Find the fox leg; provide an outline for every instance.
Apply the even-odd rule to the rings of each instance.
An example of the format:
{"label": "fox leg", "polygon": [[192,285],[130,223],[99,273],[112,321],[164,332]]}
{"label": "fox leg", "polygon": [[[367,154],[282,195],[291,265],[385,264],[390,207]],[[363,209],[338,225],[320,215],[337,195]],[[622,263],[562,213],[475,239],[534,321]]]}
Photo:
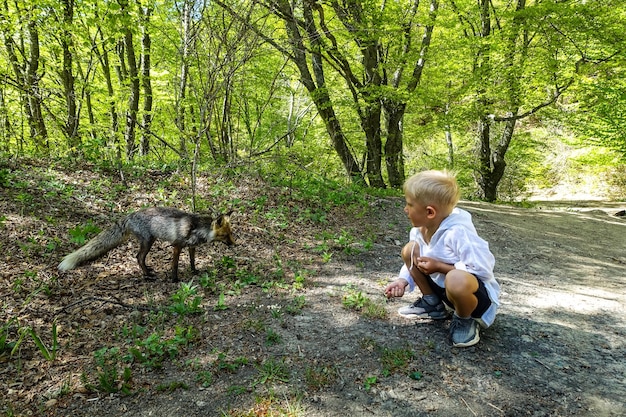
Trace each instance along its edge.
{"label": "fox leg", "polygon": [[191,270],[193,274],[197,274],[198,271],[197,270],[195,266],[195,247],[189,247],[188,249],[189,253]]}
{"label": "fox leg", "polygon": [[140,239],[140,249],[137,255],[137,260],[139,265],[142,270],[144,277],[149,278],[154,277],[154,273],[151,268],[147,267],[145,261],[147,255],[155,241],[154,237],[147,239]]}
{"label": "fox leg", "polygon": [[178,276],[178,271],[179,259],[182,248],[174,245],[173,248],[172,268],[171,277],[173,282],[177,282],[179,281]]}

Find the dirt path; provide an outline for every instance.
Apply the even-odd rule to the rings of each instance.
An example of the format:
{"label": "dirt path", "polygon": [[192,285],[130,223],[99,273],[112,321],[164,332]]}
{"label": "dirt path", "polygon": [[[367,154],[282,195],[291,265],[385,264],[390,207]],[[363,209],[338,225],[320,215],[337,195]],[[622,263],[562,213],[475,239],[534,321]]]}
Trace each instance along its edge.
{"label": "dirt path", "polygon": [[[133,367],[132,395],[92,393],[81,388],[81,376],[94,372],[93,351],[120,342],[120,328],[136,319],[146,326],[149,315],[101,304],[86,304],[62,311],[81,297],[122,297],[125,302],[145,306],[165,304],[177,288],[170,282],[147,283],[139,278],[131,254],[121,249],[103,260],[63,278],[48,297],[35,296],[40,303],[24,309],[24,300],[11,304],[16,296],[15,279],[20,269],[37,263],[35,254],[25,263],[9,255],[3,257],[2,292],[5,296],[4,319],[19,311],[22,322],[43,323],[55,313],[63,328],[61,357],[54,363],[43,362],[33,347],[22,350],[20,364],[4,356],[0,361],[0,387],[7,395],[0,405],[6,415],[39,414],[65,416],[255,416],[278,415],[322,417],[349,416],[626,416],[623,398],[626,387],[626,220],[609,215],[626,205],[588,206],[571,203],[551,203],[532,210],[465,201],[460,205],[472,213],[478,231],[488,242],[497,259],[496,274],[502,285],[502,305],[494,325],[483,332],[478,346],[454,350],[447,339],[447,323],[410,321],[396,315],[396,309],[419,296],[411,293],[400,300],[385,302],[381,288],[396,275],[400,267],[399,246],[409,235],[402,199],[381,199],[372,204],[372,212],[355,222],[372,234],[372,247],[364,251],[334,250],[329,262],[320,262],[320,253],[312,250],[312,234],[300,234],[290,226],[281,226],[284,236],[241,215],[241,243],[235,250],[211,247],[199,253],[199,268],[212,268],[223,254],[248,267],[280,257],[284,263],[263,272],[270,275],[294,262],[309,262],[305,288],[296,291],[270,290],[252,284],[226,297],[227,310],[213,310],[218,295],[206,292],[204,314],[193,320],[200,333],[195,341],[157,371]],[[385,310],[386,317],[374,319],[344,305],[346,294],[360,294]],[[283,379],[263,380],[259,377],[263,365],[281,363],[289,372]],[[153,260],[157,271],[166,270],[168,247],[157,247]],[[5,251],[22,231],[5,221]],[[307,301],[293,314],[286,313],[297,299]],[[4,202],[9,221],[21,216]],[[41,267],[46,272],[58,260],[54,257]],[[338,221],[325,232],[339,234]],[[211,381],[198,381],[210,371],[214,373]]]}

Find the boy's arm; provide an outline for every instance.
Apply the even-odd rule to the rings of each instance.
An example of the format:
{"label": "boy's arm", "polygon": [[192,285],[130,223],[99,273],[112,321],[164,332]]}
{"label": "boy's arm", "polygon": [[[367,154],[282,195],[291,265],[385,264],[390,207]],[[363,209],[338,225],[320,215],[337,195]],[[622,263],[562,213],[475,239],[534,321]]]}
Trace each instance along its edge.
{"label": "boy's arm", "polygon": [[425,274],[429,275],[437,272],[445,274],[455,269],[455,265],[448,264],[430,257],[418,257],[416,265],[419,270]]}
{"label": "boy's arm", "polygon": [[477,276],[486,278],[493,277],[493,270],[495,263],[495,259],[489,248],[488,243],[476,234],[467,232],[465,229],[454,234],[455,251],[459,257],[459,261],[453,266],[457,269],[465,270]]}

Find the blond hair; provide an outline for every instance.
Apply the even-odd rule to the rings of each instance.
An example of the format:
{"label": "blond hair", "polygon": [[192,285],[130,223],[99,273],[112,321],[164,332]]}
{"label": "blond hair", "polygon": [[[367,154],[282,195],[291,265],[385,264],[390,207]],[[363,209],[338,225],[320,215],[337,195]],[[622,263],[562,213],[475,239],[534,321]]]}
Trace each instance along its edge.
{"label": "blond hair", "polygon": [[432,205],[446,211],[450,211],[455,207],[459,200],[460,196],[460,190],[454,175],[447,171],[428,170],[416,174],[407,179],[403,187],[404,194],[417,202],[425,206]]}

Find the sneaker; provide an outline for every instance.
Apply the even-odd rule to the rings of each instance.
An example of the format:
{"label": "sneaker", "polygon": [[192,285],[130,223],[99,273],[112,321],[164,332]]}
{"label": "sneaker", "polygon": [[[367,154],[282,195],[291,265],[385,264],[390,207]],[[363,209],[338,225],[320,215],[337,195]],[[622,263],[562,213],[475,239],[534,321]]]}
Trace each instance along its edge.
{"label": "sneaker", "polygon": [[398,310],[398,314],[404,317],[411,318],[419,318],[439,320],[445,319],[449,317],[449,313],[445,307],[443,302],[440,301],[437,305],[432,305],[426,302],[423,298],[420,298],[409,306],[403,307]]}
{"label": "sneaker", "polygon": [[450,325],[450,336],[454,347],[467,347],[472,346],[478,343],[480,339],[479,332],[479,324],[472,318],[462,319],[455,314]]}

